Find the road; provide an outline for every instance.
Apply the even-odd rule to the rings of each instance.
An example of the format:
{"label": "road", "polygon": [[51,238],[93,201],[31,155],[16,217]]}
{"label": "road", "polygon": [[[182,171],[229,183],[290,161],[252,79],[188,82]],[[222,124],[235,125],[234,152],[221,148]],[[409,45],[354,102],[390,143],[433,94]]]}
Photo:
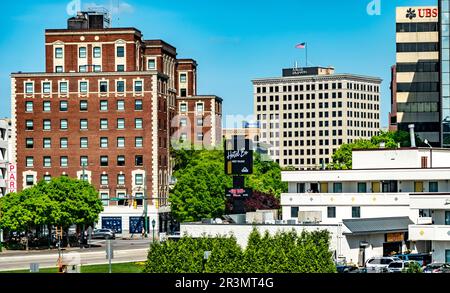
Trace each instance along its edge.
{"label": "road", "polygon": [[[0,271],[23,269],[30,269],[30,263],[39,263],[39,268],[52,267],[56,267],[58,256],[58,252],[54,250],[50,251],[46,251],[0,254]],[[149,244],[149,240],[113,240],[114,252],[114,257],[111,263],[117,263],[138,261],[142,261],[146,260],[148,251]],[[64,261],[70,264],[79,264],[83,265],[94,264],[104,264],[108,263],[105,251],[105,241],[103,240],[92,242],[97,246],[89,249],[72,249],[68,251],[63,251],[63,257]]]}

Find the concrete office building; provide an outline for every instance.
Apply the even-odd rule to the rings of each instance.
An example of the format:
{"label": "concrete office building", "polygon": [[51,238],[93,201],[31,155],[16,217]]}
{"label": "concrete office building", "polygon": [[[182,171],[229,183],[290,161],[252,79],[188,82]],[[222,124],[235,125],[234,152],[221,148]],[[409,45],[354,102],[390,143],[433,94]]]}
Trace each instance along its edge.
{"label": "concrete office building", "polygon": [[439,44],[438,11],[437,7],[396,7],[396,66],[394,91],[397,108],[392,110],[391,122],[396,122],[398,130],[408,131],[408,124],[414,124],[416,133],[423,140],[427,139],[432,146],[441,146],[440,104],[439,59]]}
{"label": "concrete office building", "polygon": [[330,163],[333,152],[343,143],[348,143],[360,138],[369,138],[378,133],[380,125],[379,116],[380,85],[381,79],[372,77],[349,74],[334,74],[334,68],[311,67],[307,68],[298,68],[284,69],[282,77],[257,79],[253,80],[254,112],[260,124],[260,132],[259,141],[271,145],[269,156],[283,167],[293,166],[299,169],[314,169]]}

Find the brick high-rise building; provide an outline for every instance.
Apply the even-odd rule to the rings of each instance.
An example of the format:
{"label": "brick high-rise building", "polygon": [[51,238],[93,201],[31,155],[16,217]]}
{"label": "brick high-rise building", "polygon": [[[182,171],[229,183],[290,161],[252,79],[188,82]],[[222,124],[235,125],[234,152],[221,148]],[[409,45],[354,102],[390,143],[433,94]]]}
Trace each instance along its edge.
{"label": "brick high-rise building", "polygon": [[[11,74],[12,128],[13,151],[10,158],[17,166],[17,186],[19,191],[34,184],[40,180],[65,175],[89,180],[98,190],[105,206],[100,222],[103,227],[114,228],[118,234],[141,233],[142,227],[143,204],[147,204],[150,221],[157,218],[158,208],[168,206],[168,189],[171,172],[169,146],[171,136],[177,133],[178,126],[171,127],[172,121],[178,114],[177,96],[184,92],[178,81],[185,59],[177,60],[176,48],[161,40],[144,40],[140,31],[135,28],[109,28],[102,25],[102,21],[92,21],[89,13],[80,13],[74,18],[68,20],[68,29],[49,29],[45,31],[46,63],[45,72],[35,73],[15,73]],[[189,72],[188,79],[196,82],[196,70]],[[219,127],[219,134],[221,121],[215,121],[211,128]],[[160,231],[166,231],[168,225],[160,224]]]}

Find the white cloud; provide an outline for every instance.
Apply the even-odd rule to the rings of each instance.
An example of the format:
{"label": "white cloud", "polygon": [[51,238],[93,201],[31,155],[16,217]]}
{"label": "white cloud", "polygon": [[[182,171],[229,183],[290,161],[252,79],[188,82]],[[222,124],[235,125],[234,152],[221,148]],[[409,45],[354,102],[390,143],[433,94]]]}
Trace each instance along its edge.
{"label": "white cloud", "polygon": [[127,13],[130,14],[134,12],[134,7],[130,4],[123,1],[111,0],[107,2],[106,1],[102,3],[102,2],[98,3],[94,2],[87,3],[83,3],[82,8],[83,6],[83,10],[93,9],[98,8],[106,8],[111,15],[123,14]]}

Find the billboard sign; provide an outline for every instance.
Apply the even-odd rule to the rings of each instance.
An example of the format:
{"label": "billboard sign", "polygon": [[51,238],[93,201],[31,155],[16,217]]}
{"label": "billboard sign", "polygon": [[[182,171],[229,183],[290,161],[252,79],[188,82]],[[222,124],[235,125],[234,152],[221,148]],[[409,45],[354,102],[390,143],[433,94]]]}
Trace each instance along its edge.
{"label": "billboard sign", "polygon": [[230,175],[245,175],[253,173],[253,150],[247,150],[241,149],[243,150],[225,150],[225,174]]}
{"label": "billboard sign", "polygon": [[252,189],[244,188],[228,188],[230,189],[226,189],[225,193],[226,197],[239,198],[248,198],[252,196]]}
{"label": "billboard sign", "polygon": [[16,164],[10,163],[8,165],[8,192],[16,192],[17,190],[17,173]]}

